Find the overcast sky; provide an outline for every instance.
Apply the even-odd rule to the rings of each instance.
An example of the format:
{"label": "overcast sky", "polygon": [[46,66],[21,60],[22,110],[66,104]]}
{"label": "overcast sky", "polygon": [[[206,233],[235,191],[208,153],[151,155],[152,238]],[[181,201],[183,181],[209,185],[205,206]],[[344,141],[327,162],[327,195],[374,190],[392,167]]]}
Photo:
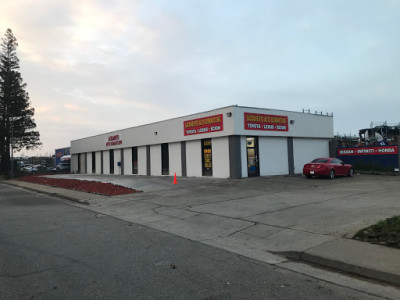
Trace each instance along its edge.
{"label": "overcast sky", "polygon": [[71,140],[106,132],[232,105],[236,105],[299,111],[306,109],[334,113],[334,134],[357,134],[359,129],[369,127],[371,122],[400,123],[400,1],[394,0],[147,0],[140,1],[132,0],[12,0],[0,2],[0,33],[3,38],[7,28],[11,28],[19,44],[17,51],[20,62],[22,77],[27,85],[43,147],[34,153],[53,153],[54,149],[69,146]]}

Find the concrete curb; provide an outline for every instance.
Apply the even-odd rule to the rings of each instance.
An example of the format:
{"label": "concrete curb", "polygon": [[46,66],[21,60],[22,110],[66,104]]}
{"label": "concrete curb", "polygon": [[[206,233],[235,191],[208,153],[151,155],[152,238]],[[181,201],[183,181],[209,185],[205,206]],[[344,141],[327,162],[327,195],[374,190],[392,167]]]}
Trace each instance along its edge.
{"label": "concrete curb", "polygon": [[[20,184],[13,182],[6,181],[2,181],[2,183],[12,186],[21,188],[27,190],[43,194],[50,196],[57,197],[61,199],[67,200],[75,202],[86,205],[89,205],[89,202],[86,200],[81,200],[74,197],[71,197],[62,193],[58,193],[46,191],[45,190],[33,187],[30,187],[25,184]],[[50,188],[54,189],[54,186]]]}
{"label": "concrete curb", "polygon": [[400,254],[400,250],[358,241],[350,239],[340,238],[317,246],[305,251],[292,251],[276,253],[284,256],[290,259],[324,267],[343,272],[356,275],[362,277],[400,286],[400,262],[398,258]]}

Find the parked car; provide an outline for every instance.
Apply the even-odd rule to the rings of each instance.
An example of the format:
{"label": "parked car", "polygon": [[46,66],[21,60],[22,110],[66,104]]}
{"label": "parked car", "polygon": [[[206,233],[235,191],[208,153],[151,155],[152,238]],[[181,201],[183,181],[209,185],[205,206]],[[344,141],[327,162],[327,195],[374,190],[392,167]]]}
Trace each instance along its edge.
{"label": "parked car", "polygon": [[63,162],[57,165],[56,170],[58,172],[62,172],[62,173],[66,172],[70,172],[70,165],[69,161],[67,162]]}
{"label": "parked car", "polygon": [[340,176],[348,176],[350,177],[354,175],[354,167],[350,164],[346,164],[339,159],[335,158],[317,158],[311,162],[304,165],[303,170],[303,174],[308,178],[315,176],[327,176],[331,179]]}
{"label": "parked car", "polygon": [[22,169],[22,172],[31,174],[36,173],[38,172],[36,171],[38,171],[36,166],[30,164],[26,164]]}

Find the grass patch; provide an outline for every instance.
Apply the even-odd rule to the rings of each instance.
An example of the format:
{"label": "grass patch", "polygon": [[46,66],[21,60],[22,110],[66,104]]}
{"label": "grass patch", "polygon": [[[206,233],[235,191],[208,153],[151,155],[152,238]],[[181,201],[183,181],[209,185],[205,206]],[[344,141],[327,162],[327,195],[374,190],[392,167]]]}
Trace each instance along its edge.
{"label": "grass patch", "polygon": [[400,249],[400,216],[397,216],[380,221],[376,224],[364,229],[360,230],[354,237],[354,239],[372,243]]}

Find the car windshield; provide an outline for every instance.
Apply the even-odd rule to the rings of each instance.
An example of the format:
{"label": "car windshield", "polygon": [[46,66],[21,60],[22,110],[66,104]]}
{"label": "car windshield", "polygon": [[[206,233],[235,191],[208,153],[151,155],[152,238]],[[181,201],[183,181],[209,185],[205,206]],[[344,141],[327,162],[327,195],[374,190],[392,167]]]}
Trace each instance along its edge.
{"label": "car windshield", "polygon": [[315,159],[311,162],[314,163],[327,163],[328,161],[328,159]]}

